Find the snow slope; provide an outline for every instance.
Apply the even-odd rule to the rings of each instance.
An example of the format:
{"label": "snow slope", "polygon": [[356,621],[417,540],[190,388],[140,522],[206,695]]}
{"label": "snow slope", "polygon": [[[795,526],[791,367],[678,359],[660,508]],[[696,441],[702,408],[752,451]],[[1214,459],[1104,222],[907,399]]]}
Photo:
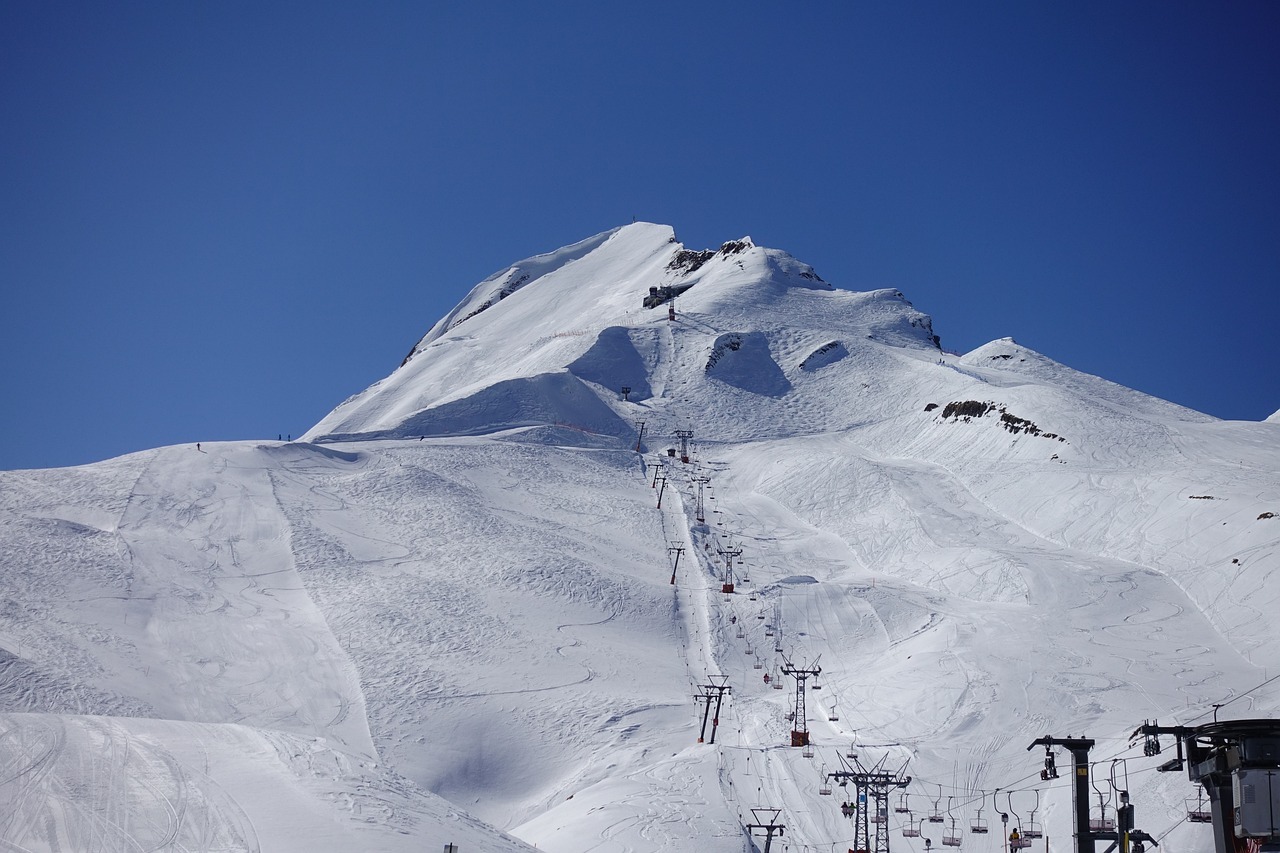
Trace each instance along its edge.
{"label": "snow slope", "polygon": [[[1223,422],[1073,370],[1004,338],[959,357],[940,350],[930,320],[897,292],[837,290],[799,260],[741,239],[704,253],[685,250],[668,227],[639,222],[517,264],[487,279],[424,336],[398,370],[336,408],[298,443],[242,442],[158,449],[78,469],[0,473],[0,713],[0,836],[12,849],[395,850],[457,842],[462,850],[586,850],[744,849],[754,808],[779,808],[789,850],[852,847],[853,826],[819,782],[853,759],[907,769],[909,814],[892,812],[894,849],[924,850],[900,829],[938,812],[925,836],[1003,812],[1069,837],[1070,792],[1039,781],[1033,738],[1082,732],[1097,739],[1099,807],[1115,808],[1111,779],[1132,792],[1140,823],[1168,851],[1204,850],[1209,828],[1185,823],[1186,777],[1158,773],[1126,737],[1143,719],[1192,722],[1223,701],[1222,718],[1275,714],[1280,604],[1280,424]],[[785,661],[822,669],[805,696],[815,755],[788,746],[795,684],[780,672]],[[731,686],[713,744],[697,742],[705,708],[694,694],[715,675]],[[964,835],[964,850],[1000,850],[999,832]],[[676,429],[693,432],[688,463],[673,455]],[[721,594],[729,551],[737,592]]]}

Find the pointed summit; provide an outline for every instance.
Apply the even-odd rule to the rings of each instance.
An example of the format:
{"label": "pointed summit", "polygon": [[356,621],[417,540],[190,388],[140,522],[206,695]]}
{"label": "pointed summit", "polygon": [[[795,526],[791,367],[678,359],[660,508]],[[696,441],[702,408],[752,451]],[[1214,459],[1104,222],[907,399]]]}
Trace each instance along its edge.
{"label": "pointed summit", "polygon": [[[886,343],[931,348],[936,346],[929,319],[891,290],[862,295],[834,289],[809,266],[780,251],[757,246],[749,237],[728,241],[715,250],[689,250],[679,243],[671,226],[636,222],[516,263],[483,280],[423,337],[394,373],[339,406],[305,436],[309,440],[487,433],[567,424],[583,433],[617,439],[630,434],[629,411],[617,405],[620,387],[634,388],[629,403],[663,395],[674,381],[688,384],[691,399],[707,382],[773,398],[789,392],[800,363],[784,364],[797,334],[819,348],[831,338],[874,338]],[[681,320],[670,324],[673,309]]]}

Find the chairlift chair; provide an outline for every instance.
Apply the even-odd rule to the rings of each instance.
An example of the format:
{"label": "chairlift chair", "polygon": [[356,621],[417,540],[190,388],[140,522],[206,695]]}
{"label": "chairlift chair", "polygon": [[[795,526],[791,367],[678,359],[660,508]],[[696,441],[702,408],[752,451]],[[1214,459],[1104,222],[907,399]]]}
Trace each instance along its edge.
{"label": "chairlift chair", "polygon": [[811,758],[814,756],[814,752],[812,746],[807,743],[802,747],[802,757],[807,758]]}
{"label": "chairlift chair", "polygon": [[839,720],[838,714],[836,710],[836,704],[834,700],[831,704],[831,707],[827,717],[828,721],[834,722]]}
{"label": "chairlift chair", "polygon": [[736,634],[736,638],[741,639],[745,637],[744,631],[742,627],[738,627]]}
{"label": "chairlift chair", "polygon": [[949,829],[944,831],[942,838],[942,842],[943,846],[952,847],[959,847],[962,843],[962,837],[958,829],[956,828],[954,819],[953,818]]}
{"label": "chairlift chair", "polygon": [[1203,794],[1202,792],[1199,800],[1190,798],[1186,801],[1187,807],[1188,822],[1205,823],[1212,822],[1212,812],[1203,801]]}
{"label": "chairlift chair", "polygon": [[939,805],[942,798],[942,786],[938,784],[939,793],[939,797],[933,801],[933,807],[927,818],[930,823],[944,823],[945,819],[940,810]]}
{"label": "chairlift chair", "polygon": [[982,809],[981,805],[977,810],[976,816],[971,824],[970,831],[975,834],[988,834],[989,828],[987,824],[982,817]]}
{"label": "chairlift chair", "polygon": [[827,769],[825,763],[820,770],[820,784],[818,790],[819,795],[828,796],[831,794],[830,780],[827,774]]}
{"label": "chairlift chair", "polygon": [[900,813],[910,814],[911,812],[908,803],[908,793],[904,791],[905,792],[900,793],[899,800],[894,809],[896,813]]}
{"label": "chairlift chair", "polygon": [[[1012,792],[1006,792],[1008,812],[1013,818],[1014,829],[1009,835],[1009,849],[1014,850],[1029,848],[1031,845],[1031,838],[1025,835],[1021,829],[1021,821],[1019,815],[1012,807]],[[1006,815],[1002,814],[1002,821],[1007,821]]]}
{"label": "chairlift chair", "polygon": [[1099,804],[1100,808],[1099,817],[1095,818],[1091,817],[1089,821],[1090,831],[1096,832],[1103,831],[1112,831],[1116,828],[1114,818],[1108,818],[1106,815],[1106,805],[1101,791],[1098,791]]}
{"label": "chairlift chair", "polygon": [[1038,811],[1040,799],[1040,793],[1038,789],[1036,791],[1036,807],[1031,810],[1028,822],[1026,829],[1022,832],[1023,837],[1030,839],[1037,839],[1043,837],[1043,832],[1037,825],[1035,819],[1036,812]]}
{"label": "chairlift chair", "polygon": [[870,822],[876,824],[883,824],[888,822],[887,809],[877,809],[875,813],[871,814],[869,817]]}
{"label": "chairlift chair", "polygon": [[909,818],[907,825],[903,828],[902,833],[904,837],[920,837],[921,833],[919,827],[919,823]]}
{"label": "chairlift chair", "polygon": [[852,759],[857,759],[856,741],[851,741],[849,746],[845,754],[847,758]]}
{"label": "chairlift chair", "polygon": [[764,665],[762,660],[758,656],[754,659],[753,668],[757,670],[762,669]]}

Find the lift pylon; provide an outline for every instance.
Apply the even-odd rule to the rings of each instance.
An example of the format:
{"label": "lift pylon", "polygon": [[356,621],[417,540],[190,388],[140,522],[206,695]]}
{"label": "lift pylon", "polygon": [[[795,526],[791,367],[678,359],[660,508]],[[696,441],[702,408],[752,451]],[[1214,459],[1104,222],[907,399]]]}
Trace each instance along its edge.
{"label": "lift pylon", "polygon": [[1174,735],[1177,745],[1177,757],[1157,767],[1162,771],[1186,769],[1190,780],[1201,786],[1201,796],[1208,799],[1209,820],[1204,820],[1203,799],[1197,800],[1197,809],[1188,808],[1188,821],[1213,823],[1215,853],[1231,853],[1244,848],[1265,850],[1280,849],[1280,719],[1244,719],[1209,723],[1195,727],[1177,726],[1169,727],[1147,722],[1134,731],[1133,738],[1147,737],[1147,755],[1158,754],[1159,746],[1150,747],[1151,739],[1164,734]]}

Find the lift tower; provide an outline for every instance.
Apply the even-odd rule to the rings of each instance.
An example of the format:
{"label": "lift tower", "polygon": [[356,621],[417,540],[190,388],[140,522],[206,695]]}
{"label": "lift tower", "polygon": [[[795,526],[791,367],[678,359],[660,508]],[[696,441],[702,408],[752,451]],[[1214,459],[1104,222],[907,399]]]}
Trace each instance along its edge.
{"label": "lift tower", "polygon": [[718,552],[725,560],[725,569],[722,581],[722,593],[727,594],[733,593],[735,589],[735,584],[734,561],[742,555],[744,549],[740,548],[719,549]]}
{"label": "lift tower", "polygon": [[[714,675],[709,677],[709,684],[700,685],[703,692],[698,694],[695,698],[706,702],[698,744],[704,742],[708,717],[711,717],[712,726],[710,743],[714,745],[724,693],[732,693],[731,688],[727,683],[728,676],[722,675]],[[711,707],[713,700],[715,704],[714,717],[711,716]]]}
{"label": "lift tower", "polygon": [[785,675],[790,675],[795,679],[796,687],[796,696],[794,704],[791,737],[791,746],[797,746],[806,747],[810,745],[805,702],[805,688],[806,682],[809,677],[817,678],[821,671],[816,658],[812,667],[800,666],[794,666],[789,659],[783,656],[783,665],[780,671]]}
{"label": "lift tower", "polygon": [[[867,769],[855,757],[852,767],[847,762],[845,770],[828,773],[828,779],[836,780],[841,787],[847,787],[847,783],[853,781],[856,791],[856,808],[853,814],[855,825],[854,845],[853,850],[857,853],[889,853],[888,799],[891,790],[908,786],[912,778],[903,774],[904,767],[895,773],[884,769],[884,757],[873,768]],[[876,826],[874,847],[871,846],[870,829],[871,822]]]}
{"label": "lift tower", "polygon": [[754,836],[757,830],[763,830],[766,834],[764,853],[769,853],[771,846],[772,839],[775,833],[780,837],[784,834],[785,826],[777,821],[781,810],[769,808],[752,808],[754,822],[747,824],[746,827],[748,834]]}
{"label": "lift tower", "polygon": [[1095,742],[1087,738],[1057,738],[1045,736],[1036,740],[1027,749],[1044,746],[1046,750],[1045,770],[1041,771],[1041,778],[1046,781],[1058,777],[1051,751],[1052,747],[1063,747],[1073,755],[1073,805],[1077,853],[1095,853],[1097,841],[1112,841],[1107,851],[1118,850],[1122,853],[1143,853],[1146,843],[1156,844],[1155,839],[1145,832],[1134,828],[1133,806],[1128,803],[1128,791],[1120,791],[1122,805],[1117,809],[1118,825],[1113,829],[1092,829],[1089,816],[1090,770],[1088,755]]}
{"label": "lift tower", "polygon": [[682,463],[689,463],[688,448],[688,442],[693,436],[695,432],[691,429],[676,429],[673,434],[680,440],[680,458]]}
{"label": "lift tower", "polygon": [[1157,767],[1161,771],[1187,770],[1189,779],[1203,787],[1210,801],[1216,853],[1241,853],[1245,851],[1280,851],[1280,720],[1254,719],[1214,722],[1194,727],[1161,725],[1146,722],[1135,730],[1134,737],[1146,736],[1145,754],[1154,755],[1160,752],[1158,736],[1167,733],[1176,737],[1177,757]]}

